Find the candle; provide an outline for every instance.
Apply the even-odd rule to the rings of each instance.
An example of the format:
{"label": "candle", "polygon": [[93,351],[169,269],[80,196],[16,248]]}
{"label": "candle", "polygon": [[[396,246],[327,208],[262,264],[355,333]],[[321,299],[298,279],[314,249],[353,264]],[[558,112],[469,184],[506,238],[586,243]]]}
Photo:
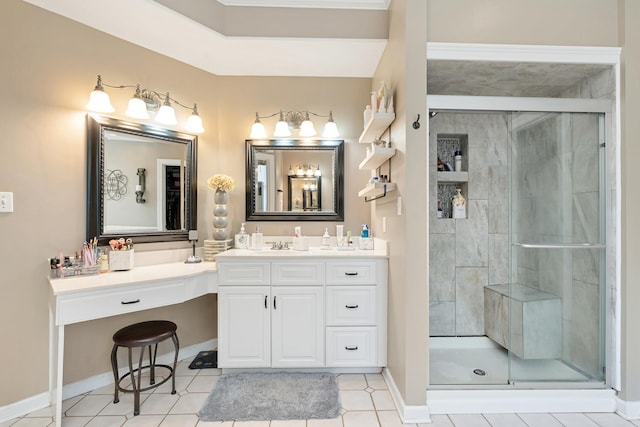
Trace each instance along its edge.
{"label": "candle", "polygon": [[142,186],[140,185],[136,185],[136,192],[142,191]]}

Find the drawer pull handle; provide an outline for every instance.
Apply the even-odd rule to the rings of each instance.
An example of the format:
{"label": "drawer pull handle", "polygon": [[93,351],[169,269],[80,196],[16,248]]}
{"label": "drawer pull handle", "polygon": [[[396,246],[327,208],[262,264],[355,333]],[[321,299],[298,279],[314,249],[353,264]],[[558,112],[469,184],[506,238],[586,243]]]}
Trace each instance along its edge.
{"label": "drawer pull handle", "polygon": [[357,276],[358,274],[358,272],[345,272],[344,274],[348,276]]}
{"label": "drawer pull handle", "polygon": [[264,302],[264,308],[266,309],[268,308],[267,303],[268,305],[268,297],[269,296],[265,295]]}
{"label": "drawer pull handle", "polygon": [[345,350],[352,351],[358,350],[358,346],[352,346],[354,347],[346,346],[345,345]]}
{"label": "drawer pull handle", "polygon": [[274,296],[274,301],[273,306],[274,304],[274,310],[277,309],[276,300],[276,296]]}
{"label": "drawer pull handle", "polygon": [[131,304],[135,304],[140,302],[140,299],[135,299],[137,300],[125,301],[121,301],[121,304],[126,305]]}
{"label": "drawer pull handle", "polygon": [[356,309],[360,306],[356,304],[357,305],[346,305],[344,306],[348,309]]}

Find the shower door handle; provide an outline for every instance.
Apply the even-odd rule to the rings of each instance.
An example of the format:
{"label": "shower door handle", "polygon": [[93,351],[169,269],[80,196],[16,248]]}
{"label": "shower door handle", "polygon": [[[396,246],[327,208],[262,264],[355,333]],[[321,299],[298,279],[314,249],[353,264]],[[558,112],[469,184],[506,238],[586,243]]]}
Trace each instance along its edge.
{"label": "shower door handle", "polygon": [[588,243],[576,244],[540,244],[518,243],[513,243],[513,247],[514,246],[525,248],[544,249],[602,249],[606,248],[606,245],[600,244],[592,244]]}

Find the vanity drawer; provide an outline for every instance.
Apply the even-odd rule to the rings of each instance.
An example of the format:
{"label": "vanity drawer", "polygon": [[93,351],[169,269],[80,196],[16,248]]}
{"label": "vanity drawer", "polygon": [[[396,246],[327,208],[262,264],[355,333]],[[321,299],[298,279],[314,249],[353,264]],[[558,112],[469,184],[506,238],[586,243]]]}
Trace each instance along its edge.
{"label": "vanity drawer", "polygon": [[217,262],[218,282],[218,286],[237,285],[270,285],[270,262]]}
{"label": "vanity drawer", "polygon": [[326,366],[331,367],[357,367],[376,366],[377,332],[377,327],[356,327],[352,328],[340,327],[326,327]]}
{"label": "vanity drawer", "polygon": [[327,272],[327,285],[362,285],[360,284],[372,285],[376,284],[376,263],[372,261],[331,261],[327,263],[326,273]]}
{"label": "vanity drawer", "polygon": [[376,291],[376,286],[328,286],[326,289],[326,324],[330,326],[371,325],[375,325]]}
{"label": "vanity drawer", "polygon": [[294,285],[298,286],[303,285],[324,285],[325,279],[325,267],[323,262],[273,262],[272,265],[271,277],[273,285]]}
{"label": "vanity drawer", "polygon": [[67,324],[133,312],[184,302],[184,283],[180,281],[161,284],[150,284],[146,286],[138,286],[134,289],[123,287],[111,290],[101,290],[89,292],[85,294],[76,294],[68,298],[60,297],[58,301],[57,314],[57,324]]}

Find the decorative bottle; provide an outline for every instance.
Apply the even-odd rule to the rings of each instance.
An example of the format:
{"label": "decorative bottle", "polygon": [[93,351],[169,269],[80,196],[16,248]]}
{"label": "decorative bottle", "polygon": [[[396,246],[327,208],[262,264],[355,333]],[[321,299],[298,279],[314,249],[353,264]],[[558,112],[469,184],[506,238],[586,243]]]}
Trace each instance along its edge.
{"label": "decorative bottle", "polygon": [[453,197],[452,202],[452,218],[457,219],[466,219],[466,200],[461,193],[461,189],[456,189],[457,194]]}
{"label": "decorative bottle", "polygon": [[454,169],[457,173],[458,172],[462,171],[462,153],[459,149],[454,152]]}

